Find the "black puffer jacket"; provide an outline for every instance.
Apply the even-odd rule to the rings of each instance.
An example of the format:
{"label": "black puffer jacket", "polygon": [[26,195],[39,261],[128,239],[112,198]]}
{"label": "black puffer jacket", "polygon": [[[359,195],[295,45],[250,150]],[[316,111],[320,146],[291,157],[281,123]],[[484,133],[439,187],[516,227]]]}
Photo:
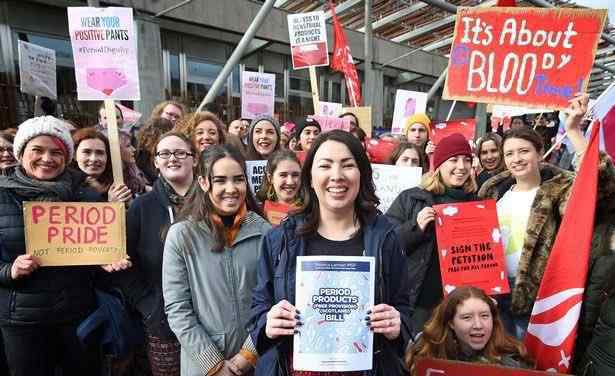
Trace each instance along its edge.
{"label": "black puffer jacket", "polygon": [[[11,265],[18,256],[25,253],[25,243],[23,209],[22,204],[25,199],[20,195],[18,190],[0,188],[0,325],[23,325],[63,323],[81,319],[90,314],[95,307],[95,299],[93,287],[94,276],[97,269],[93,267],[41,267],[30,275],[17,280],[11,279]],[[91,202],[100,201],[100,195],[96,192],[80,188],[80,175],[74,174],[73,197],[70,201],[83,202]]]}

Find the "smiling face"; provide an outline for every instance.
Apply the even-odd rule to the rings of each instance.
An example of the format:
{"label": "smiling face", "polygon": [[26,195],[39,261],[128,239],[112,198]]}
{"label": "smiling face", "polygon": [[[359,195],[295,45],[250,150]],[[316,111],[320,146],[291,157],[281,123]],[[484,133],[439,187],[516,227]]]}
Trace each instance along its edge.
{"label": "smiling face", "polygon": [[219,133],[215,123],[209,120],[206,120],[199,123],[196,127],[194,133],[194,140],[195,146],[200,153],[209,146],[218,144],[220,139]]}
{"label": "smiling face", "polygon": [[277,133],[274,126],[271,122],[267,121],[259,121],[254,127],[252,131],[252,140],[254,148],[258,154],[265,158],[269,156],[273,152],[278,140]]}
{"label": "smiling face", "polygon": [[311,186],[314,190],[318,200],[321,212],[326,211],[331,213],[348,212],[350,215],[354,210],[354,203],[358,195],[360,186],[360,172],[356,161],[347,146],[339,142],[330,140],[321,144],[314,156],[314,161],[311,170]]}
{"label": "smiling face", "polygon": [[308,152],[311,147],[314,141],[320,133],[319,127],[314,126],[306,126],[302,131],[299,137],[299,143],[303,151]]}
{"label": "smiling face", "polygon": [[5,169],[9,167],[14,166],[17,162],[13,153],[13,145],[2,137],[0,137],[0,169]]}
{"label": "smiling face", "polygon": [[525,179],[540,176],[539,167],[541,155],[532,143],[524,139],[518,138],[510,138],[505,140],[503,147],[504,159],[505,165],[515,179]]}
{"label": "smiling face", "polygon": [[39,180],[52,180],[61,174],[64,170],[66,163],[66,157],[61,148],[56,144],[51,136],[42,135],[34,138],[29,141],[24,149],[21,163],[27,175]]}
{"label": "smiling face", "polygon": [[489,140],[482,143],[479,157],[481,164],[485,170],[490,171],[495,170],[499,166],[501,158],[500,156],[500,152],[495,142],[491,140]]}
{"label": "smiling face", "polygon": [[[108,120],[107,117],[106,111],[104,108],[99,110],[99,123],[102,127],[106,129]],[[116,120],[118,128],[121,128],[123,125],[123,119],[121,114],[120,114],[118,109],[116,107]]]}
{"label": "smiling face", "polygon": [[[192,153],[190,147],[180,138],[176,136],[168,136],[159,141],[156,150],[156,155],[154,164],[166,181],[177,184],[190,184],[193,179],[193,169],[196,165],[196,161],[194,155],[188,155]],[[159,155],[161,152],[164,157],[168,153],[180,153],[182,152],[186,153],[186,158],[182,159],[177,158],[175,154],[170,154],[167,160]]]}
{"label": "smiling face", "polygon": [[408,148],[400,155],[395,164],[395,165],[399,166],[416,167],[420,167],[420,157],[416,150],[411,148]]}
{"label": "smiling face", "polygon": [[104,172],[108,158],[105,144],[102,140],[95,138],[90,139],[85,139],[80,142],[75,153],[75,158],[78,165],[79,169],[89,176],[97,178]]}
{"label": "smiling face", "polygon": [[229,157],[218,159],[211,168],[211,177],[209,182],[204,176],[199,176],[198,181],[201,188],[208,194],[217,214],[224,216],[228,216],[236,214],[245,201],[247,189],[247,182],[242,168],[236,160]]}
{"label": "smiling face", "polygon": [[490,338],[493,330],[493,317],[489,305],[480,299],[471,297],[457,306],[456,312],[453,320],[449,324],[451,328],[455,333],[462,346],[468,347],[476,351],[483,350]]}
{"label": "smiling face", "polygon": [[122,161],[129,163],[135,163],[136,161],[135,157],[136,153],[136,149],[134,147],[131,142],[130,136],[124,133],[120,133],[120,138],[119,136],[121,146],[120,151]]}
{"label": "smiling face", "polygon": [[293,160],[286,159],[279,162],[273,174],[270,178],[271,184],[272,184],[278,200],[285,203],[290,204],[295,200],[300,188],[301,178],[300,179],[301,171],[301,166]]}
{"label": "smiling face", "polygon": [[457,155],[450,158],[440,165],[438,169],[443,182],[448,188],[461,188],[470,176],[472,164],[472,156]]}
{"label": "smiling face", "polygon": [[427,129],[424,124],[418,123],[414,123],[408,127],[406,135],[409,142],[421,147],[424,146],[428,139],[428,134]]}

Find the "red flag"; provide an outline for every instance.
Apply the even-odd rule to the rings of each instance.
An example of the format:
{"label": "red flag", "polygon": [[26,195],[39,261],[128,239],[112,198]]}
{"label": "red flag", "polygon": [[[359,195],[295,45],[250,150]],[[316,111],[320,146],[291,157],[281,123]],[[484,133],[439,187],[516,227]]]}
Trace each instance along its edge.
{"label": "red flag", "polygon": [[341,72],[344,74],[351,104],[356,107],[361,105],[361,87],[350,49],[347,42],[345,34],[335,12],[335,6],[329,0],[329,7],[332,13],[332,17],[334,29],[334,48],[333,57],[330,65],[331,69]]}
{"label": "red flag", "polygon": [[497,0],[496,6],[499,7],[516,7],[516,0]]}
{"label": "red flag", "polygon": [[597,194],[598,165],[599,161],[599,145],[598,138],[600,122],[595,121],[588,146],[572,187],[572,191],[541,282],[531,315],[525,342],[529,352],[537,361],[537,369],[566,373],[570,372],[571,363],[588,268]]}

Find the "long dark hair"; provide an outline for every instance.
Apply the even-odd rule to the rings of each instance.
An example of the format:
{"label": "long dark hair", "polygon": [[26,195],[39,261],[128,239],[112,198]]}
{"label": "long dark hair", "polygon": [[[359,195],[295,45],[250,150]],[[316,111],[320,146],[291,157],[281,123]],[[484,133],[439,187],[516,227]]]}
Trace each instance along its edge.
{"label": "long dark hair", "polygon": [[358,219],[362,227],[372,220],[378,213],[377,207],[380,202],[375,192],[375,187],[372,176],[372,169],[368,158],[359,140],[348,132],[341,130],[335,130],[321,134],[316,139],[308,152],[302,168],[301,179],[301,190],[306,192],[305,200],[303,205],[297,212],[297,214],[303,214],[306,220],[296,231],[297,235],[307,237],[314,235],[318,228],[320,220],[319,205],[318,199],[315,192],[311,187],[312,180],[311,171],[314,160],[315,154],[322,144],[328,141],[334,141],[344,144],[349,150],[356,162],[361,173],[359,191],[355,203],[355,215]]}
{"label": "long dark hair", "polygon": [[397,161],[401,156],[407,149],[411,149],[415,150],[419,158],[419,167],[424,169],[428,164],[428,160],[424,151],[422,147],[420,147],[415,144],[408,142],[400,142],[392,152],[388,160],[389,164],[395,165]]}
{"label": "long dark hair", "polygon": [[421,336],[415,344],[407,351],[405,359],[407,367],[413,376],[417,374],[415,363],[419,358],[429,358],[454,360],[459,358],[461,351],[456,335],[450,325],[455,317],[458,306],[471,298],[479,299],[489,306],[493,322],[492,334],[486,345],[482,351],[482,355],[491,363],[498,364],[502,355],[515,355],[528,363],[532,363],[524,345],[514,337],[506,333],[495,302],[480,289],[472,286],[463,286],[457,288],[448,295],[434,310],[430,320],[426,323]]}
{"label": "long dark hair", "polygon": [[[96,139],[102,141],[104,145],[107,159],[104,171],[102,173],[96,180],[101,184],[105,186],[110,186],[113,182],[112,164],[111,159],[110,147],[108,139],[105,135],[93,127],[78,129],[72,136],[74,144],[75,154],[81,142],[88,139]],[[80,170],[75,157],[71,165],[78,170]]]}
{"label": "long dark hair", "polygon": [[[213,220],[211,216],[215,214],[215,208],[209,197],[209,193],[198,188],[188,197],[178,217],[178,221],[187,220],[194,222],[204,221],[207,226],[211,229],[215,243],[211,247],[214,252],[221,252],[224,248],[225,243],[224,232],[225,230],[223,225]],[[210,190],[212,185],[211,176],[215,163],[221,159],[228,157],[236,161],[241,166],[245,180],[246,188],[246,204],[247,210],[254,212],[262,216],[261,210],[258,206],[249,188],[244,159],[240,152],[234,147],[230,145],[213,145],[206,148],[201,154],[197,168],[197,176],[205,178],[209,182]]]}

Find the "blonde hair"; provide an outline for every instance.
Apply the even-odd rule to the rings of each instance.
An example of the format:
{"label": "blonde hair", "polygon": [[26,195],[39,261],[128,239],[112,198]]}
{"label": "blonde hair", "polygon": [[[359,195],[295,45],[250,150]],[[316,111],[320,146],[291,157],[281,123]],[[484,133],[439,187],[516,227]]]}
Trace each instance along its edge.
{"label": "blonde hair", "polygon": [[[440,195],[445,193],[447,187],[444,182],[442,178],[440,167],[435,170],[436,171],[424,173],[420,187],[436,195]],[[478,186],[475,178],[474,173],[470,172],[469,176],[462,186],[463,190],[467,193],[474,193],[478,191]]]}
{"label": "blonde hair", "polygon": [[165,107],[168,105],[172,105],[180,109],[182,113],[182,118],[186,113],[186,107],[181,103],[177,101],[171,100],[168,100],[161,102],[154,107],[151,114],[150,118],[156,118],[161,117]]}

